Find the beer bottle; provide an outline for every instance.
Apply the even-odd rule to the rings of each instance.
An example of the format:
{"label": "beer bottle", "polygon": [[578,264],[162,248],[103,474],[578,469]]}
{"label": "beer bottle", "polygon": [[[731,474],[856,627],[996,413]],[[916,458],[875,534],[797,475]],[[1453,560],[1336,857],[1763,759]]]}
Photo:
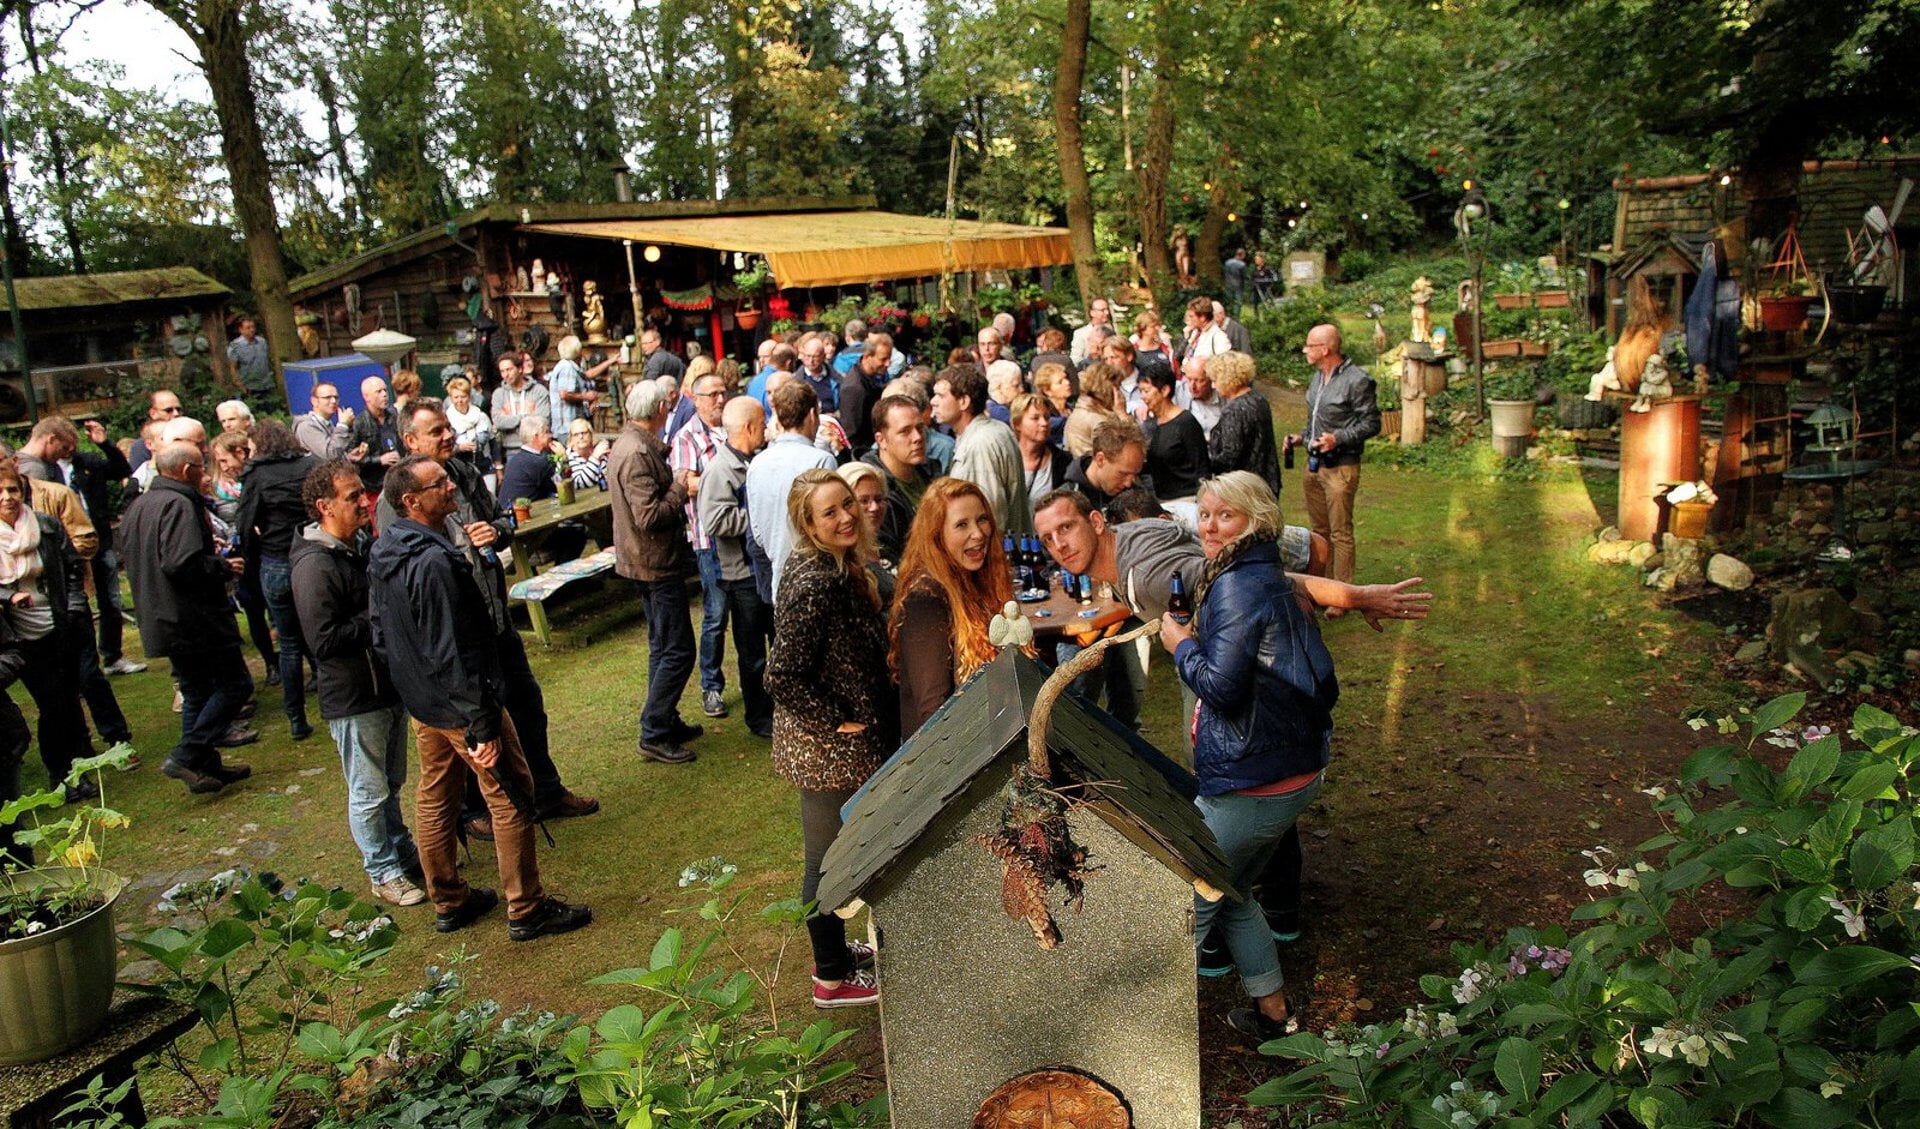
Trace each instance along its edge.
{"label": "beer bottle", "polygon": [[1189,623],[1193,611],[1181,573],[1176,570],[1172,574],[1166,612],[1175,622],[1184,626]]}

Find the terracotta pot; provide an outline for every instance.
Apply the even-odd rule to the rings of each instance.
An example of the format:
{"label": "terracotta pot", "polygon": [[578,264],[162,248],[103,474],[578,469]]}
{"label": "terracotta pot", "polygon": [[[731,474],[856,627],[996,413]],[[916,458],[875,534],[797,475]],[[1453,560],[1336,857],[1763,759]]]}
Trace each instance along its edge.
{"label": "terracotta pot", "polygon": [[525,522],[531,519],[532,514],[530,506],[514,505],[512,508],[516,522]]}
{"label": "terracotta pot", "polygon": [[1483,344],[1482,355],[1489,358],[1510,357],[1518,357],[1523,355],[1523,350],[1526,342],[1521,339],[1500,339],[1487,341]]}
{"label": "terracotta pot", "polygon": [[1764,297],[1759,300],[1762,327],[1766,330],[1776,332],[1790,332],[1799,330],[1806,321],[1807,312],[1813,301],[1812,297],[1798,296]]}
{"label": "terracotta pot", "polygon": [[1687,539],[1698,539],[1706,534],[1713,503],[1699,501],[1690,501],[1672,504],[1668,531],[1678,538]]}
{"label": "terracotta pot", "polygon": [[762,311],[755,309],[741,309],[735,311],[735,322],[740,329],[749,330],[756,328],[762,317]]}
{"label": "terracotta pot", "polygon": [[1555,309],[1566,308],[1570,307],[1570,293],[1565,290],[1543,290],[1535,292],[1534,298],[1538,308],[1547,309]]}
{"label": "terracotta pot", "polygon": [[1510,310],[1527,308],[1532,305],[1532,296],[1528,294],[1499,294],[1493,296],[1497,309]]}

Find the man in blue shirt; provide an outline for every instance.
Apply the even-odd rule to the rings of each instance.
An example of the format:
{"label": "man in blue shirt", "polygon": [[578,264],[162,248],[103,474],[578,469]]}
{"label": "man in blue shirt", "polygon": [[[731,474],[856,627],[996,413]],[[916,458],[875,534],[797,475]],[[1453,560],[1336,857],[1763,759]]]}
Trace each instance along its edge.
{"label": "man in blue shirt", "polygon": [[251,318],[244,318],[240,323],[238,336],[228,344],[227,357],[233,364],[250,402],[271,408],[277,392],[271,353],[267,341],[257,336],[257,322]]}
{"label": "man in blue shirt", "polygon": [[834,469],[835,459],[812,442],[819,425],[819,402],[812,389],[804,380],[789,379],[777,384],[771,396],[778,434],[749,464],[745,483],[750,529],[755,540],[765,552],[772,568],[771,589],[777,599],[780,575],[791,547],[792,533],[787,514],[787,496],[797,475],[809,469]]}

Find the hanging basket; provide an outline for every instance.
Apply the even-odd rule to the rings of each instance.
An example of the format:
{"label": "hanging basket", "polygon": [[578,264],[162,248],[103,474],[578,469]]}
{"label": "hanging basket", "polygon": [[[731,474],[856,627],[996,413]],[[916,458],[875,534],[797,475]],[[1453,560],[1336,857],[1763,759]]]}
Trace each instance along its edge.
{"label": "hanging basket", "polygon": [[738,327],[744,330],[751,330],[757,327],[762,317],[763,311],[756,309],[740,309],[735,312],[735,320]]}
{"label": "hanging basket", "polygon": [[1759,299],[1762,328],[1774,332],[1791,332],[1799,330],[1807,320],[1807,312],[1814,300],[1809,296],[1784,296],[1780,297],[1763,297]]}
{"label": "hanging basket", "polygon": [[1842,324],[1855,325],[1872,323],[1881,313],[1889,288],[1879,285],[1861,285],[1857,286],[1832,286],[1827,289],[1828,306],[1834,319]]}

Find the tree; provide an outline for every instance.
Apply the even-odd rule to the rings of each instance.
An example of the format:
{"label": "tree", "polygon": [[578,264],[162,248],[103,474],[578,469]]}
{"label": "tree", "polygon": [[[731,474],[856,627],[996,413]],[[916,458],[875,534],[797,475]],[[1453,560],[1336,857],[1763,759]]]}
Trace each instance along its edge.
{"label": "tree", "polygon": [[250,32],[245,16],[253,0],[146,0],[153,7],[185,32],[199,53],[198,63],[210,87],[236,214],[245,237],[257,315],[279,362],[299,356],[271,170],[261,132],[260,113],[249,49]]}
{"label": "tree", "polygon": [[1086,162],[1081,117],[1081,99],[1085,76],[1091,21],[1091,0],[1068,0],[1054,91],[1055,124],[1070,240],[1078,285],[1083,303],[1089,305],[1100,290],[1100,268],[1095,244],[1092,190]]}

